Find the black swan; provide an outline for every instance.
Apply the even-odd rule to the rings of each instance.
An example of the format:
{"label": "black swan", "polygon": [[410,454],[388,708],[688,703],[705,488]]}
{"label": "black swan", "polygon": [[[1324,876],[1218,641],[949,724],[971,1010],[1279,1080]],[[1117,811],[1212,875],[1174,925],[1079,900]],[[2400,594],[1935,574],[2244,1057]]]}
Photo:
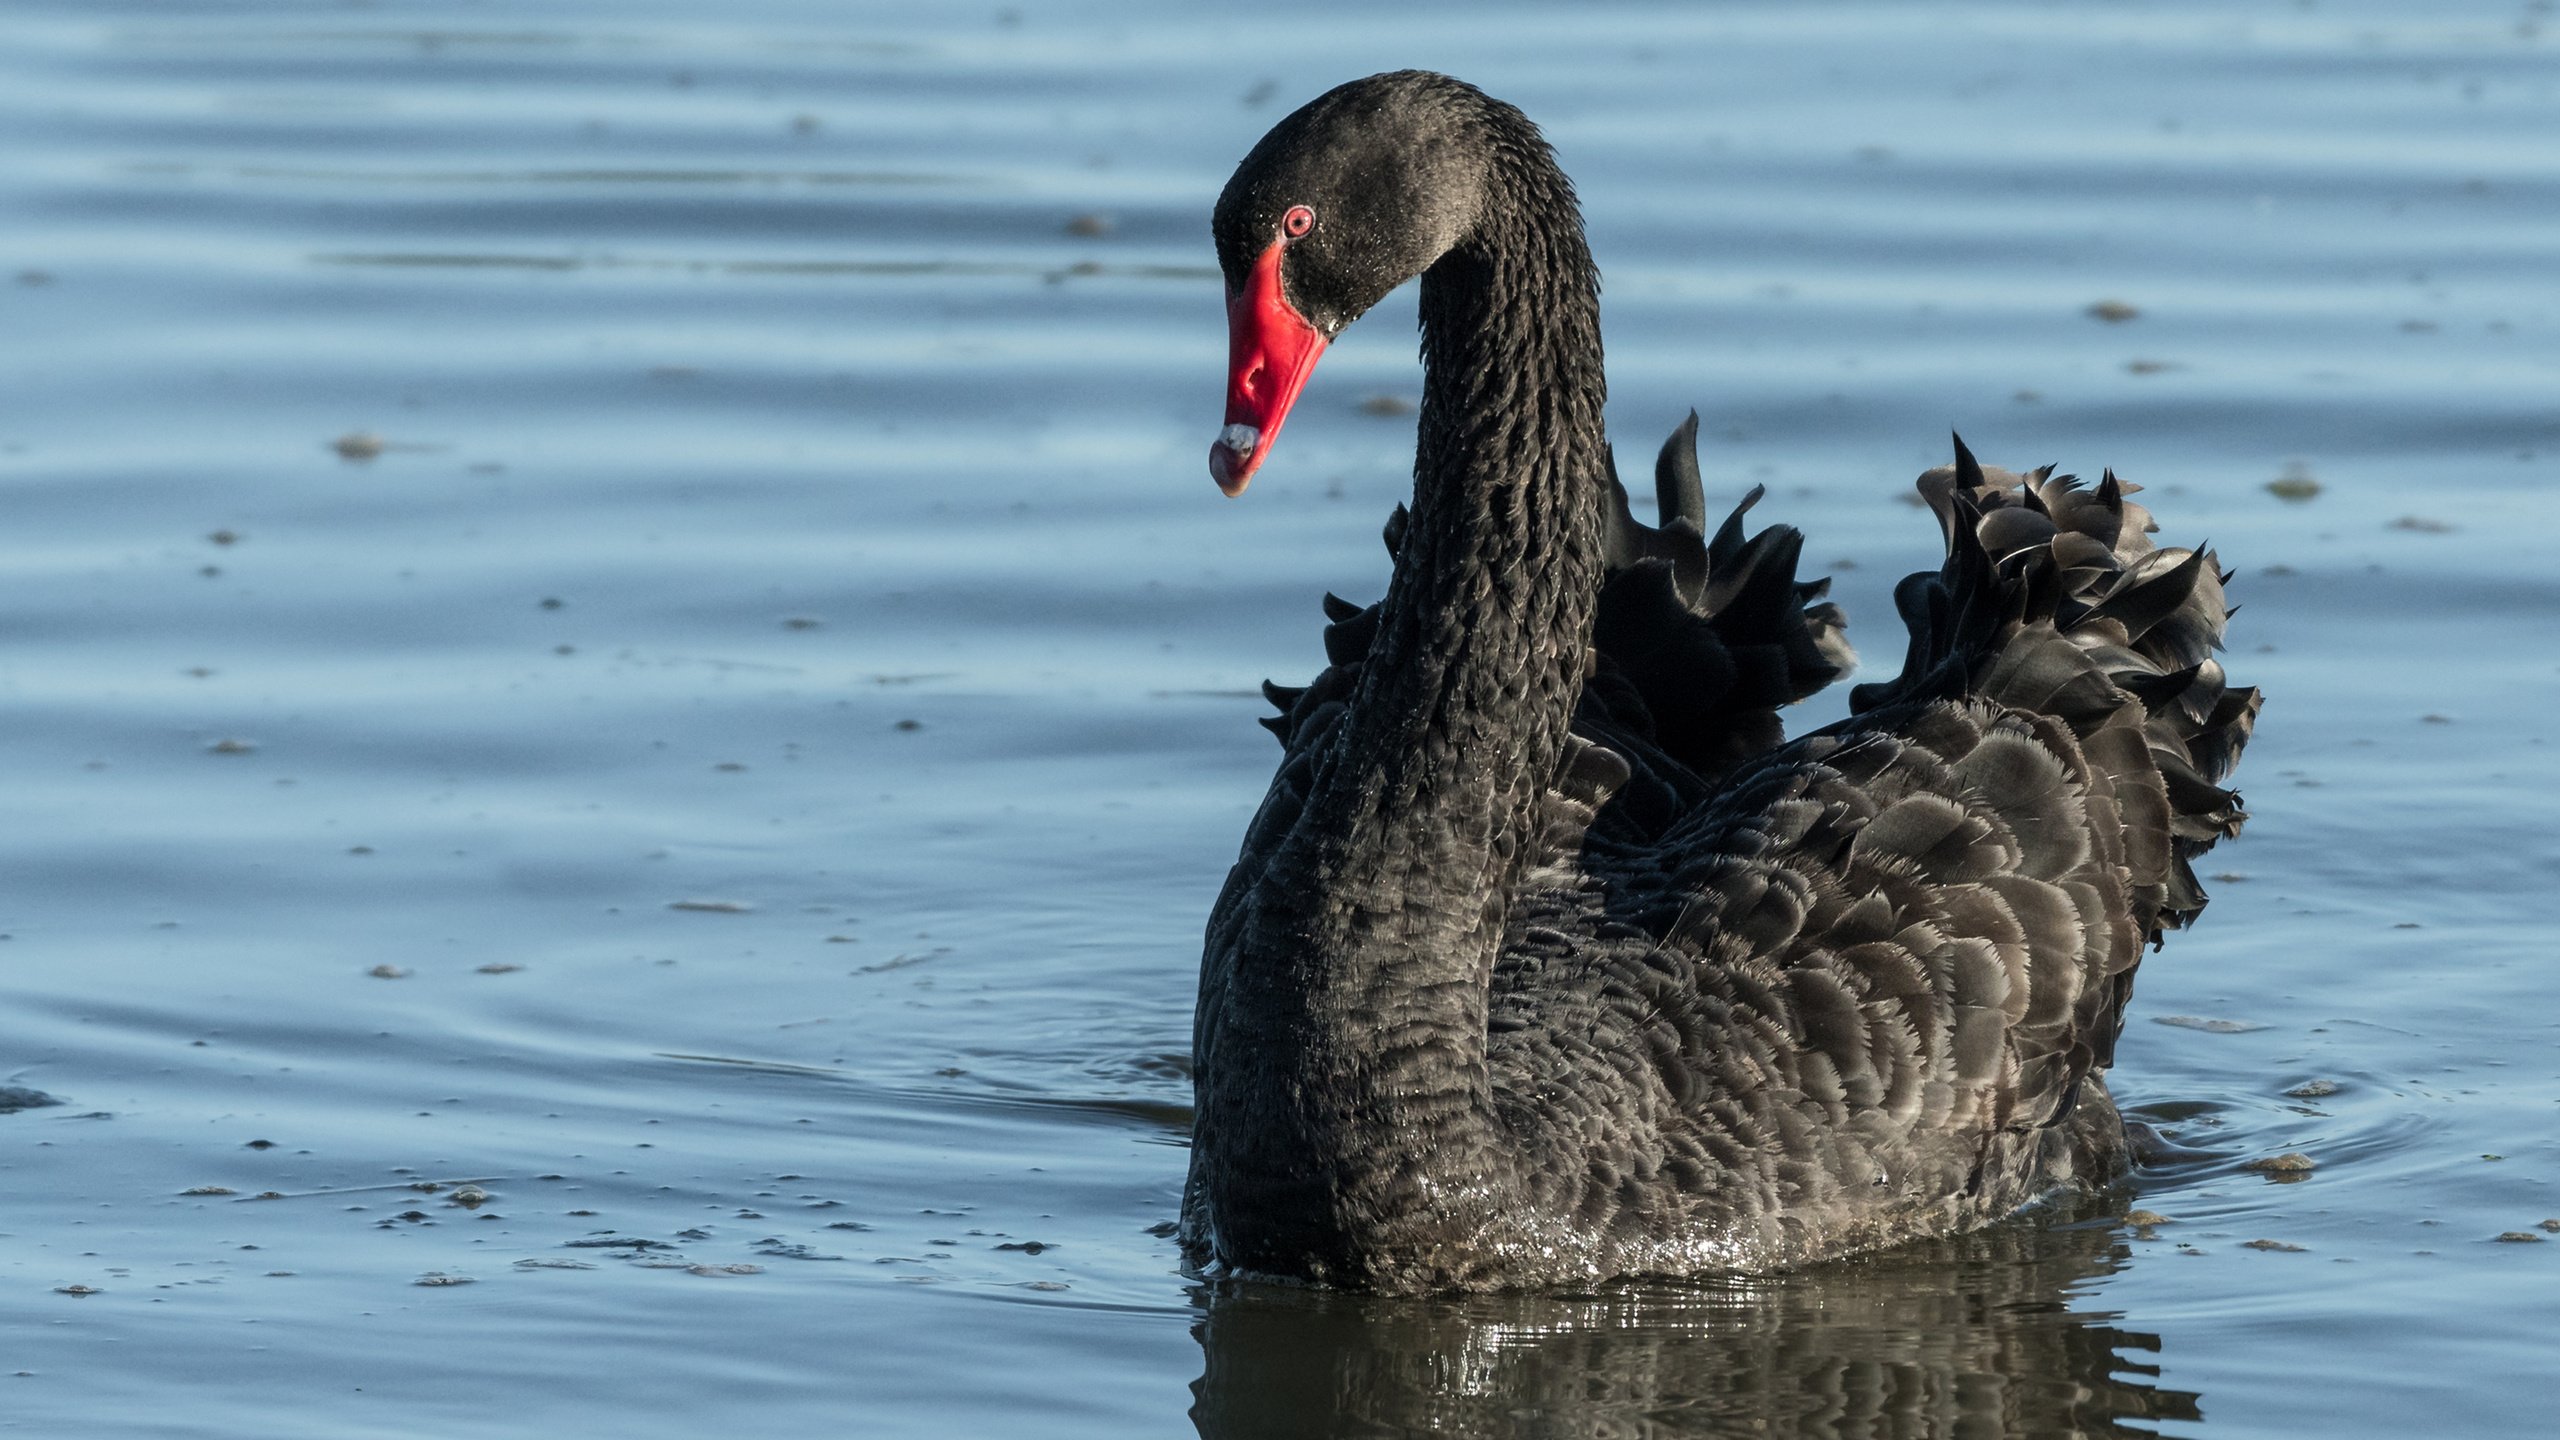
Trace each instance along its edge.
{"label": "black swan", "polygon": [[1239,165],[1213,215],[1232,323],[1228,408],[1210,468],[1228,495],[1244,490],[1327,342],[1394,287],[1419,274],[1424,385],[1413,501],[1387,524],[1395,572],[1383,602],[1364,610],[1328,597],[1327,668],[1303,691],[1269,687],[1285,757],[1209,921],[1195,1023],[1196,1129],[1180,1235],[1203,1270],[1390,1291],[1505,1287],[1780,1267],[1990,1222],[2060,1186],[2106,1184],[2128,1166],[2128,1138],[2103,1084],[2141,953],[2206,903],[2188,863],[2246,818],[2222,780],[2248,737],[2259,703],[2214,661],[2227,608],[2210,553],[2153,547],[2131,485],[1983,468],[1964,449],[1918,482],[1945,538],[1944,565],[1898,587],[1910,648],[1899,678],[1854,689],[1851,718],[1786,742],[1776,712],[1849,670],[1839,611],[1794,577],[1801,536],[1783,526],[1745,535],[1742,506],[1708,537],[1690,421],[1659,457],[1660,526],[1634,521],[1605,443],[1597,283],[1572,187],[1521,112],[1447,76],[1403,71],[1341,85],[1279,123]]}

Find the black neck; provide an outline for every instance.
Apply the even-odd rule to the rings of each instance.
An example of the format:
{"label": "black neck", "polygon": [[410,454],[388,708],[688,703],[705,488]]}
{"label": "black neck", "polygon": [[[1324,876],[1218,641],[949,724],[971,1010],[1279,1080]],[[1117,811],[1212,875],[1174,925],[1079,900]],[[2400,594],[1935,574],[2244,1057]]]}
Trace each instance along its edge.
{"label": "black neck", "polygon": [[1424,274],[1421,297],[1425,383],[1412,514],[1356,695],[1321,757],[1302,815],[1251,895],[1217,1017],[1219,1075],[1203,1085],[1202,1139],[1253,1170],[1297,1172],[1314,1196],[1382,1222],[1427,1227],[1440,1207],[1419,1195],[1509,1183],[1511,1149],[1496,1134],[1485,1065],[1488,984],[1512,894],[1584,680],[1592,617],[1603,569],[1604,399],[1596,280],[1569,185],[1532,133],[1525,145],[1502,147],[1475,231]]}

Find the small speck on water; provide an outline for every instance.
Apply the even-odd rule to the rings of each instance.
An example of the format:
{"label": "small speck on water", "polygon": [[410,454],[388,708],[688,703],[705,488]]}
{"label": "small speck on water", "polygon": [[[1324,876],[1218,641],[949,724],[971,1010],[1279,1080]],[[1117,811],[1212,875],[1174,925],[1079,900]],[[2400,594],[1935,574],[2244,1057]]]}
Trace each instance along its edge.
{"label": "small speck on water", "polygon": [[802,615],[784,617],[781,623],[785,629],[797,631],[805,631],[821,628],[825,622],[818,617]]}
{"label": "small speck on water", "polygon": [[409,969],[388,963],[382,963],[369,968],[365,973],[374,978],[388,980],[407,978],[412,973]]}
{"label": "small speck on water", "polygon": [[669,902],[667,909],[701,913],[734,914],[751,913],[753,907],[747,903],[723,900],[688,899]]}
{"label": "small speck on water", "polygon": [[1069,1290],[1070,1286],[1067,1282],[1050,1281],[1023,1282],[1021,1288],[1041,1292],[1057,1292]]}
{"label": "small speck on water", "polygon": [[2121,324],[2138,318],[2142,312],[2133,304],[2117,299],[2105,299],[2089,305],[2084,312],[2091,318],[2110,324]]}
{"label": "small speck on water", "polygon": [[210,743],[205,747],[208,753],[217,755],[232,756],[248,755],[256,752],[258,747],[256,742],[239,738],[225,738]]}
{"label": "small speck on water", "polygon": [[386,448],[386,441],[379,435],[369,431],[355,431],[338,437],[329,447],[342,458],[352,462],[368,462],[380,456]]}
{"label": "small speck on water", "polygon": [[1030,1255],[1038,1255],[1051,1248],[1056,1248],[1054,1243],[1035,1241],[1001,1243],[993,1248],[998,1251],[1019,1252]]}
{"label": "small speck on water", "polygon": [[2297,1178],[2315,1170],[2317,1162],[2302,1152],[2287,1152],[2279,1155],[2258,1158],[2244,1163],[2245,1169],[2281,1178]]}
{"label": "small speck on water", "polygon": [[235,532],[228,529],[219,529],[208,534],[206,538],[210,543],[219,546],[229,546],[237,543],[242,538]]}
{"label": "small speck on water", "polygon": [[2306,1253],[2307,1247],[2278,1240],[2261,1238],[2243,1242],[2242,1248],[2279,1253]]}
{"label": "small speck on water", "polygon": [[2305,465],[2295,462],[2287,465],[2281,476],[2266,483],[2266,490],[2280,500],[2297,503],[2309,501],[2321,494],[2322,486]]}
{"label": "small speck on water", "polygon": [[276,1147],[277,1142],[261,1138],[245,1142],[245,1148],[262,1151]]}
{"label": "small speck on water", "polygon": [[18,1086],[0,1086],[0,1115],[23,1110],[56,1106],[65,1103],[57,1098],[33,1088]]}
{"label": "small speck on water", "polygon": [[2531,1231],[2508,1231],[2495,1236],[2496,1242],[2514,1244],[2534,1244],[2543,1243],[2544,1237]]}
{"label": "small speck on water", "polygon": [[233,1188],[217,1185],[206,1185],[188,1188],[179,1193],[183,1196],[202,1197],[232,1196],[237,1193]]}
{"label": "small speck on water", "polygon": [[2388,529],[2427,534],[2449,534],[2456,528],[2447,522],[2429,517],[2414,515],[2405,515],[2390,522]]}
{"label": "small speck on water", "polygon": [[56,1287],[54,1293],[77,1297],[83,1297],[103,1293],[102,1288],[79,1284]]}
{"label": "small speck on water", "polygon": [[903,718],[895,722],[893,729],[902,732],[911,732],[920,731],[923,727],[922,722],[912,718]]}
{"label": "small speck on water", "polygon": [[1109,235],[1115,227],[1112,221],[1102,214],[1089,212],[1076,215],[1067,221],[1064,227],[1065,233],[1082,238],[1097,238]]}
{"label": "small speck on water", "polygon": [[2321,1098],[2337,1094],[2341,1088],[2336,1082],[2325,1079],[2314,1079],[2287,1089],[2283,1093],[2289,1097],[2306,1099]]}
{"label": "small speck on water", "polygon": [[416,1286],[436,1287],[466,1285],[476,1282],[470,1277],[457,1275],[439,1271],[429,1271],[413,1282]]}
{"label": "small speck on water", "polygon": [[2422,723],[2434,725],[2450,725],[2455,723],[2453,717],[2445,714],[2432,712],[2420,716]]}
{"label": "small speck on water", "polygon": [[2139,358],[2125,362],[2124,368],[2127,373],[2137,376],[2148,376],[2183,369],[2182,365],[2177,362],[2155,359]]}
{"label": "small speck on water", "polygon": [[476,967],[476,973],[491,975],[509,974],[522,971],[525,967],[521,964],[509,962],[492,962]]}

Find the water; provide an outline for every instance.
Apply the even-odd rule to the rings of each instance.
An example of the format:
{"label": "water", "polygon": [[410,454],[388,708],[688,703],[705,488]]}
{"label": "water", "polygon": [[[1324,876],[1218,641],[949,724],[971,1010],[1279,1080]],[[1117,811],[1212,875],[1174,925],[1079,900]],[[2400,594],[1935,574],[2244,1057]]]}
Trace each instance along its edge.
{"label": "water", "polygon": [[[33,1435],[1043,1434],[2525,1434],[2544,1423],[2560,1245],[2498,1242],[2560,1213],[2560,1022],[2540,901],[2554,887],[2560,423],[2550,244],[2560,203],[2548,6],[2210,3],[1676,8],[1098,5],[19,3],[0,62],[0,664],[11,822],[0,834],[0,1082],[64,1102],[0,1114],[0,1429]],[[1542,120],[1581,186],[1607,282],[1614,426],[1640,452],[1698,405],[1714,495],[1764,482],[1889,664],[1891,578],[1934,557],[1929,524],[1899,498],[1956,427],[1991,461],[2117,467],[2240,570],[2233,668],[2271,697],[2243,776],[2256,818],[2203,925],[2148,965],[2118,1092],[2186,1148],[2127,1201],[1795,1276],[1571,1295],[1386,1302],[1194,1283],[1165,1235],[1183,1174],[1189,1000],[1200,922],[1273,761],[1249,688],[1315,668],[1319,592],[1378,593],[1377,527],[1409,464],[1414,369],[1407,293],[1338,345],[1248,499],[1223,502],[1203,474],[1225,347],[1204,214],[1231,164],[1286,108],[1342,78],[1408,63],[1467,75]],[[2291,1150],[2320,1168],[2285,1184],[2243,1166]]]}

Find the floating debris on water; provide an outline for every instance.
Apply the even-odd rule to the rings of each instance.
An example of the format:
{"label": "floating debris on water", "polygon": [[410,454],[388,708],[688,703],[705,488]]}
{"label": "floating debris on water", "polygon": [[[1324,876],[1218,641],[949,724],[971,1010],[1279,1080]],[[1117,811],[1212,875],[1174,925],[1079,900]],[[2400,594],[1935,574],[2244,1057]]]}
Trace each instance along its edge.
{"label": "floating debris on water", "polygon": [[388,963],[382,963],[369,968],[365,973],[374,978],[389,980],[408,978],[412,973],[409,969]]}
{"label": "floating debris on water", "polygon": [[2105,299],[2089,305],[2084,312],[2090,317],[2109,324],[2120,324],[2139,318],[2142,312],[2132,304],[2118,299]]}
{"label": "floating debris on water", "polygon": [[465,1285],[475,1283],[474,1278],[438,1271],[429,1271],[412,1283],[418,1286],[437,1287]]}
{"label": "floating debris on water", "polygon": [[210,743],[206,747],[207,752],[216,755],[233,756],[253,754],[258,750],[257,742],[239,738],[225,738]]}
{"label": "floating debris on water", "polygon": [[2155,1024],[2216,1034],[2234,1034],[2254,1032],[2268,1028],[2264,1023],[2185,1015],[2152,1016]]}
{"label": "floating debris on water", "polygon": [[2451,534],[2455,528],[2451,523],[2429,517],[2414,515],[2405,515],[2390,522],[2388,528],[2415,533],[2432,534]]}
{"label": "floating debris on water", "polygon": [[1097,238],[1109,235],[1115,227],[1109,218],[1100,213],[1087,213],[1079,214],[1068,220],[1063,228],[1067,234],[1084,238]]}
{"label": "floating debris on water", "polygon": [[2242,1168],[2276,1177],[2299,1177],[2316,1169],[2317,1162],[2309,1156],[2300,1152],[2287,1152],[2282,1154],[2252,1160],[2244,1163]]}
{"label": "floating debris on water", "polygon": [[330,446],[342,459],[355,462],[367,462],[379,457],[387,447],[382,436],[369,431],[356,431],[338,437]]}
{"label": "floating debris on water", "polygon": [[720,900],[689,899],[670,902],[667,908],[672,910],[703,913],[734,914],[752,913],[753,906],[748,903]]}
{"label": "floating debris on water", "polygon": [[104,1293],[102,1288],[79,1284],[56,1287],[54,1293],[78,1297],[84,1297]]}
{"label": "floating debris on water", "polygon": [[2283,1091],[2289,1097],[2307,1099],[2322,1098],[2339,1093],[2341,1086],[2336,1082],[2325,1079],[2313,1079]]}
{"label": "floating debris on water", "polygon": [[2130,374],[2137,376],[2146,376],[2170,372],[2185,368],[2180,362],[2154,359],[2135,359],[2125,362],[2124,369]]}
{"label": "floating debris on water", "polygon": [[217,1185],[204,1185],[189,1188],[179,1193],[183,1196],[192,1197],[208,1197],[231,1196],[237,1193],[233,1188]]}
{"label": "floating debris on water", "polygon": [[476,973],[491,975],[509,974],[519,972],[527,968],[522,964],[510,962],[491,962],[476,967]]}
{"label": "floating debris on water", "polygon": [[32,1088],[17,1086],[0,1086],[0,1114],[12,1113],[23,1110],[62,1105],[63,1100]]}
{"label": "floating debris on water", "polygon": [[2279,477],[2268,482],[2265,487],[2269,493],[2282,500],[2299,503],[2316,498],[2322,491],[2323,486],[2302,462],[2289,462]]}
{"label": "floating debris on water", "polygon": [[2495,1237],[2496,1243],[2525,1244],[2534,1244],[2543,1243],[2544,1237],[2531,1231],[2510,1231],[2501,1233]]}
{"label": "floating debris on water", "polygon": [[2260,1251],[2282,1253],[2306,1253],[2308,1247],[2278,1240],[2261,1238],[2244,1242],[2241,1247]]}
{"label": "floating debris on water", "polygon": [[769,1238],[758,1242],[756,1248],[765,1257],[817,1262],[840,1262],[846,1259],[844,1255],[821,1252],[806,1244],[784,1242],[777,1238]]}

